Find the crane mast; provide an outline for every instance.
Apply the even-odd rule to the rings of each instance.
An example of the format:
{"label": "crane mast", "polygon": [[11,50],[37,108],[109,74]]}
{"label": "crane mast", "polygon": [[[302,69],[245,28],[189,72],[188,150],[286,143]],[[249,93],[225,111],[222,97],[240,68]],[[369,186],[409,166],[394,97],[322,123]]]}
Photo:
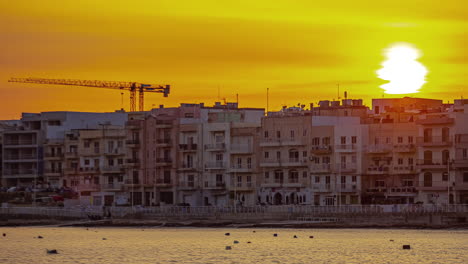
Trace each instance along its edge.
{"label": "crane mast", "polygon": [[170,85],[162,85],[146,84],[135,82],[106,81],[92,80],[59,79],[34,78],[11,78],[7,81],[12,82],[24,83],[41,84],[64,85],[79,86],[114,89],[127,90],[130,92],[130,111],[136,111],[136,94],[138,90],[139,96],[139,111],[144,111],[144,94],[149,92],[156,93],[163,93],[163,97],[167,97],[170,92]]}

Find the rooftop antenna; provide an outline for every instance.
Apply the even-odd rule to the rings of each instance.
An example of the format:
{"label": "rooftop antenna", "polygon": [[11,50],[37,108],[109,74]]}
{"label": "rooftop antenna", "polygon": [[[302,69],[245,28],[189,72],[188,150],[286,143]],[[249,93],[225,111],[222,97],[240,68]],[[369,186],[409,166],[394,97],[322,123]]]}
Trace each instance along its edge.
{"label": "rooftop antenna", "polygon": [[238,106],[239,103],[239,95],[237,92],[236,97],[236,102]]}
{"label": "rooftop antenna", "polygon": [[220,101],[220,87],[218,84],[218,101]]}
{"label": "rooftop antenna", "polygon": [[123,107],[123,97],[124,93],[122,91],[121,94],[121,109],[125,109]]}
{"label": "rooftop antenna", "polygon": [[267,88],[267,93],[266,96],[267,94],[266,100],[267,98],[267,104],[266,111],[268,114],[269,106],[269,88]]}
{"label": "rooftop antenna", "polygon": [[341,84],[337,83],[337,88],[338,100],[340,100],[340,85]]}

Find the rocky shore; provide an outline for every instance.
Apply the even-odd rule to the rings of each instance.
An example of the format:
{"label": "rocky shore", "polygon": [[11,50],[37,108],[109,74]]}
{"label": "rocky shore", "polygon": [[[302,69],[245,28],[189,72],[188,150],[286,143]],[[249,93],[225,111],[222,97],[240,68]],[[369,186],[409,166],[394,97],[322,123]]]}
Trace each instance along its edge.
{"label": "rocky shore", "polygon": [[323,223],[299,221],[285,221],[263,222],[227,221],[202,220],[172,221],[150,220],[126,219],[109,219],[94,221],[60,220],[41,219],[9,219],[0,222],[0,227],[38,226],[73,227],[129,227],[180,228],[186,227],[189,228],[232,228],[296,228],[300,229],[315,228],[366,228],[389,229],[468,229],[468,223],[434,224],[396,223],[372,223],[368,222],[354,223],[334,222],[336,223]]}

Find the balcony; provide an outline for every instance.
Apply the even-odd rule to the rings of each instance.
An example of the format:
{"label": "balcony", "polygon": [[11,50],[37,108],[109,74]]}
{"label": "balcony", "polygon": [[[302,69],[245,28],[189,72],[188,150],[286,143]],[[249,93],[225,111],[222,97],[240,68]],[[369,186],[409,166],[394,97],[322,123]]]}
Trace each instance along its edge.
{"label": "balcony", "polygon": [[126,154],[124,149],[118,148],[116,148],[114,149],[107,150],[103,153],[107,156],[119,156],[124,155]]}
{"label": "balcony", "polygon": [[71,152],[66,152],[65,154],[65,158],[70,159],[77,159],[78,157],[78,153],[75,151]]}
{"label": "balcony", "polygon": [[138,139],[128,139],[130,140],[126,140],[125,142],[128,147],[133,148],[138,147],[140,144],[140,140]]}
{"label": "balcony", "polygon": [[133,179],[125,179],[124,184],[126,185],[124,186],[133,187],[140,187],[141,183],[141,181],[137,178]]}
{"label": "balcony", "polygon": [[417,162],[417,168],[424,170],[447,170],[448,168],[448,163],[441,160],[430,160],[418,159]]}
{"label": "balcony", "polygon": [[205,150],[208,151],[225,151],[226,147],[225,148],[225,143],[216,143],[214,144],[206,144],[205,146]]}
{"label": "balcony", "polygon": [[286,146],[301,146],[305,145],[305,143],[297,139],[291,138],[262,138],[260,142],[260,147],[267,147]]}
{"label": "balcony", "polygon": [[4,156],[4,162],[29,162],[27,161],[36,162],[37,160],[37,155],[35,154],[7,154],[5,155]]}
{"label": "balcony", "polygon": [[179,184],[177,188],[179,189],[177,190],[184,190],[188,191],[193,190],[199,189],[198,188],[195,183],[194,181],[190,181],[188,182],[179,182]]}
{"label": "balcony", "polygon": [[425,125],[436,125],[453,124],[454,122],[454,118],[445,117],[436,116],[438,117],[432,116],[427,116],[426,119],[420,119],[416,121],[416,124]]}
{"label": "balcony", "polygon": [[262,183],[261,186],[263,188],[278,188],[282,187],[283,183],[283,181],[273,181],[275,182],[270,182]]}
{"label": "balcony", "polygon": [[357,170],[357,164],[355,163],[338,163],[340,164],[336,164],[335,168],[335,172],[342,173],[355,173]]}
{"label": "balcony", "polygon": [[100,186],[99,184],[95,184],[89,183],[88,184],[84,183],[82,184],[80,184],[74,187],[76,191],[80,192],[83,191],[98,191],[100,190]]}
{"label": "balcony", "polygon": [[213,182],[205,181],[204,186],[205,189],[218,190],[222,190],[226,189],[226,185],[225,182]]}
{"label": "balcony", "polygon": [[393,167],[393,172],[396,174],[413,174],[417,173],[417,172],[414,166],[397,166]]}
{"label": "balcony", "polygon": [[45,153],[44,155],[44,159],[47,160],[58,160],[63,158],[64,157],[64,153]]}
{"label": "balcony", "polygon": [[412,153],[416,152],[416,146],[413,144],[397,144],[392,147],[394,147],[393,151],[399,153]]}
{"label": "balcony", "polygon": [[125,123],[125,126],[129,129],[140,129],[142,125],[143,120],[130,120]]}
{"label": "balcony", "polygon": [[331,184],[314,184],[316,183],[312,184],[312,188],[314,191],[315,192],[330,192],[334,191],[334,186]]}
{"label": "balcony", "polygon": [[44,174],[45,176],[54,177],[58,177],[63,175],[63,170],[59,169],[46,169],[44,170]]}
{"label": "balcony", "polygon": [[231,191],[253,191],[255,190],[255,186],[254,185],[252,182],[238,182],[236,183],[231,183],[230,188]]}
{"label": "balcony", "polygon": [[156,161],[156,166],[170,166],[172,164],[172,160],[169,158],[157,158]]}
{"label": "balcony", "polygon": [[226,167],[226,163],[221,161],[216,161],[214,162],[208,162],[205,164],[205,168],[208,169],[225,169]]}
{"label": "balcony", "polygon": [[103,184],[101,185],[101,189],[104,191],[119,191],[123,190],[123,184],[121,183],[106,183],[108,184]]}
{"label": "balcony", "polygon": [[85,174],[96,174],[100,172],[100,168],[98,167],[82,167],[78,169],[78,173]]}
{"label": "balcony", "polygon": [[452,164],[454,168],[468,168],[468,159],[455,159],[454,161],[453,159],[453,164]]}
{"label": "balcony", "polygon": [[37,145],[37,141],[34,139],[5,139],[4,142],[4,146],[32,146]]}
{"label": "balcony", "polygon": [[352,153],[357,151],[357,145],[355,144],[340,144],[335,146],[335,150],[336,152],[347,153]]}
{"label": "balcony", "polygon": [[173,123],[173,120],[156,120],[156,123],[155,128],[168,128],[172,127]]}
{"label": "balcony", "polygon": [[300,167],[307,166],[307,159],[292,158],[286,159],[280,159],[273,158],[269,159],[264,159],[260,162],[260,166],[263,167],[277,167],[281,166],[290,167]]}
{"label": "balcony", "polygon": [[234,165],[232,166],[231,167],[230,172],[237,173],[248,173],[253,171],[252,166],[245,165],[245,166]]}
{"label": "balcony", "polygon": [[408,196],[413,196],[417,193],[417,189],[415,187],[411,187],[407,186],[408,187],[400,186],[382,186],[380,187],[374,187],[366,189],[366,193],[373,194],[379,194],[379,193],[383,195],[385,194],[389,195]]}
{"label": "balcony", "polygon": [[330,145],[313,145],[311,148],[311,154],[317,155],[324,154],[331,154],[333,150],[332,146]]}
{"label": "balcony", "polygon": [[383,144],[379,144],[375,145],[368,145],[366,148],[366,153],[369,154],[387,154],[391,152],[392,150],[391,145]]}
{"label": "balcony", "polygon": [[199,145],[195,144],[179,144],[179,150],[182,152],[190,152],[197,151],[197,146]]}
{"label": "balcony", "polygon": [[337,191],[340,192],[360,192],[361,190],[357,183],[353,183],[349,184],[350,183],[344,184],[342,183],[337,185]]}
{"label": "balcony", "polygon": [[390,170],[390,167],[388,165],[384,165],[378,166],[372,165],[374,166],[369,166],[367,169],[367,174],[372,175],[382,175],[389,174]]}
{"label": "balcony", "polygon": [[120,173],[124,172],[124,168],[121,166],[106,166],[102,167],[102,172],[105,173]]}
{"label": "balcony", "polygon": [[165,188],[172,187],[172,184],[171,179],[156,179],[156,187]]}
{"label": "balcony", "polygon": [[321,163],[323,164],[312,164],[310,168],[310,169],[312,173],[330,173],[331,171],[331,165],[329,164],[325,164]]}
{"label": "balcony", "polygon": [[192,163],[193,164],[183,163],[178,167],[179,172],[180,171],[195,171],[196,169],[195,165]]}
{"label": "balcony", "polygon": [[10,178],[33,178],[37,176],[37,172],[39,172],[35,169],[5,169],[4,168],[2,177],[7,179]]}
{"label": "balcony", "polygon": [[425,147],[448,147],[452,145],[452,142],[449,137],[438,137],[434,136],[432,137],[419,137],[417,138],[417,142],[418,146]]}
{"label": "balcony", "polygon": [[138,166],[140,162],[139,159],[135,158],[130,158],[132,159],[126,159],[126,165],[131,166]]}
{"label": "balcony", "polygon": [[253,146],[250,144],[231,144],[230,150],[231,154],[249,154],[253,153]]}
{"label": "balcony", "polygon": [[165,139],[157,139],[156,144],[157,146],[162,147],[169,147],[171,144],[171,139],[167,138],[163,138]]}
{"label": "balcony", "polygon": [[[422,182],[421,186],[417,187],[417,190],[422,191],[447,191],[448,187],[447,185],[437,186],[424,186],[424,183]],[[431,184],[426,184],[429,185]]]}

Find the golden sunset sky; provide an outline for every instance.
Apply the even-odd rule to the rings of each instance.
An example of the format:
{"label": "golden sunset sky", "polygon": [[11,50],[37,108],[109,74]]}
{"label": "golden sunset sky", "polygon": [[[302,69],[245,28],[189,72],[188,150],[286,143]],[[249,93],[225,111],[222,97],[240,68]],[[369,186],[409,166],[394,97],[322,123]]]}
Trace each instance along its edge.
{"label": "golden sunset sky", "polygon": [[[103,0],[60,1],[56,0],[0,0],[0,119],[18,118],[22,112],[31,112],[65,110],[76,111],[112,111],[121,108],[121,91],[94,88],[8,83],[8,77],[29,77],[132,81],[173,85],[169,98],[164,98],[159,94],[146,95],[146,110],[155,105],[177,106],[181,102],[187,102],[211,104],[218,99],[218,88],[221,97],[234,102],[238,92],[240,107],[266,107],[266,88],[270,87],[270,110],[278,109],[283,105],[316,103],[320,100],[337,98],[337,84],[353,98],[363,98],[369,105],[371,98],[381,98],[384,91],[378,87],[385,82],[377,77],[376,73],[384,59],[383,50],[396,42],[410,43],[419,49],[423,55],[419,60],[428,69],[427,82],[418,93],[411,96],[449,100],[467,96],[468,56],[468,4],[463,1],[416,0],[370,1],[262,1],[195,1],[135,0],[131,1]],[[128,94],[124,94],[124,108],[129,109]]]}

